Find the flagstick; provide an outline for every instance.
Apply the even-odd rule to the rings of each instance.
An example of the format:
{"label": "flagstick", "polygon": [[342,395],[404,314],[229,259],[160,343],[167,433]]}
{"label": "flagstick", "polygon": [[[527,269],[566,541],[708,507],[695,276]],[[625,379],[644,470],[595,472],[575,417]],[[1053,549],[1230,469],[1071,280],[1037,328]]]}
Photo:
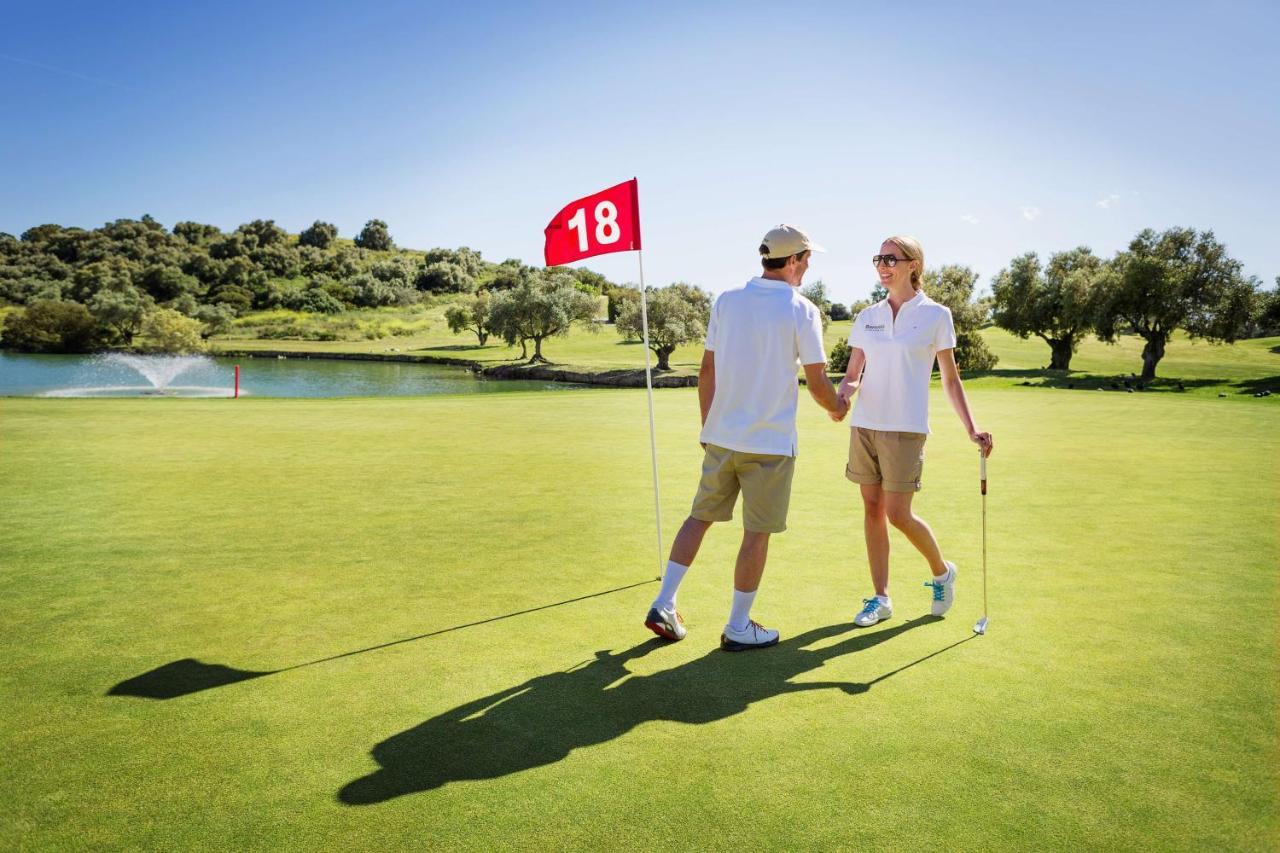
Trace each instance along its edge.
{"label": "flagstick", "polygon": [[645,365],[648,406],[654,488],[659,578],[664,574],[665,568],[661,521],[659,481],[656,448],[656,441],[650,355],[649,335],[647,317],[647,300],[644,280],[642,251],[638,251],[643,337],[646,367]]}

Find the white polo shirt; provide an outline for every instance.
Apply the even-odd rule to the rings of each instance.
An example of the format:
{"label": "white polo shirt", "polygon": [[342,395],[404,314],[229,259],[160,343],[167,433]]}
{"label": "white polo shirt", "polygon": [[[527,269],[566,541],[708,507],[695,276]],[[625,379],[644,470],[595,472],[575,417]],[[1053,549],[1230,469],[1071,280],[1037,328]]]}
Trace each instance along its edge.
{"label": "white polo shirt", "polygon": [[877,430],[929,433],[928,412],[928,393],[933,364],[938,351],[956,347],[956,338],[950,309],[928,298],[921,290],[912,299],[900,306],[896,321],[887,298],[861,311],[854,320],[849,339],[850,346],[862,350],[866,357],[866,364],[850,421],[851,426]]}
{"label": "white polo shirt", "polygon": [[798,398],[797,365],[825,362],[820,311],[816,306],[785,282],[755,277],[742,287],[723,292],[713,304],[704,347],[715,354],[715,395],[699,440],[737,451],[795,457],[797,445],[796,416]]}

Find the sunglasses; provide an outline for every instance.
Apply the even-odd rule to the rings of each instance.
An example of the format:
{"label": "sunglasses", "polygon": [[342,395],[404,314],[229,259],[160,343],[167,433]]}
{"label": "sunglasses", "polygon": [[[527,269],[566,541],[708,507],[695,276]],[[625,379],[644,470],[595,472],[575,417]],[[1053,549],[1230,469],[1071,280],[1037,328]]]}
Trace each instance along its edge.
{"label": "sunglasses", "polygon": [[872,259],[873,266],[879,267],[882,263],[889,268],[894,268],[899,261],[907,261],[907,258],[899,258],[894,255],[875,255]]}

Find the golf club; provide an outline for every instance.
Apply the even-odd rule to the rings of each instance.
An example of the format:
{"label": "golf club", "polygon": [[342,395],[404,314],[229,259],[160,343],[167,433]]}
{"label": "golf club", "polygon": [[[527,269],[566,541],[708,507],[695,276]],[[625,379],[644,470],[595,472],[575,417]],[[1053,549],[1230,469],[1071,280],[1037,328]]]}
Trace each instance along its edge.
{"label": "golf club", "polygon": [[987,589],[986,578],[987,574],[986,521],[986,505],[987,485],[986,456],[981,445],[979,449],[980,457],[980,485],[982,508],[982,566],[983,588],[983,617],[973,626],[973,633],[980,635],[985,635],[988,623],[987,596]]}

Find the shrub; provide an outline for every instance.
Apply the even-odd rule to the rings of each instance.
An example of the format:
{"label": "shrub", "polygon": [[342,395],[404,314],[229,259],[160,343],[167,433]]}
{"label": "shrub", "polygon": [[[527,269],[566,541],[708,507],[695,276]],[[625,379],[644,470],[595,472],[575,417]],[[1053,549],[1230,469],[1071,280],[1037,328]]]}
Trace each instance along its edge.
{"label": "shrub", "polygon": [[834,345],[829,356],[827,368],[829,373],[838,373],[843,374],[847,369],[851,352],[851,348],[846,340],[841,339]]}
{"label": "shrub", "polygon": [[76,303],[53,300],[37,300],[24,309],[7,314],[2,337],[7,347],[18,351],[33,352],[64,353],[87,352],[99,343],[100,337],[98,324],[85,306]]}
{"label": "shrub", "polygon": [[196,353],[205,351],[206,347],[202,338],[202,324],[197,320],[188,317],[175,310],[161,308],[148,313],[144,319],[140,333],[146,343],[140,348],[147,352],[168,353]]}
{"label": "shrub", "polygon": [[338,230],[335,225],[317,220],[308,228],[300,232],[298,242],[300,246],[308,246],[320,249],[328,248],[337,236]]}

